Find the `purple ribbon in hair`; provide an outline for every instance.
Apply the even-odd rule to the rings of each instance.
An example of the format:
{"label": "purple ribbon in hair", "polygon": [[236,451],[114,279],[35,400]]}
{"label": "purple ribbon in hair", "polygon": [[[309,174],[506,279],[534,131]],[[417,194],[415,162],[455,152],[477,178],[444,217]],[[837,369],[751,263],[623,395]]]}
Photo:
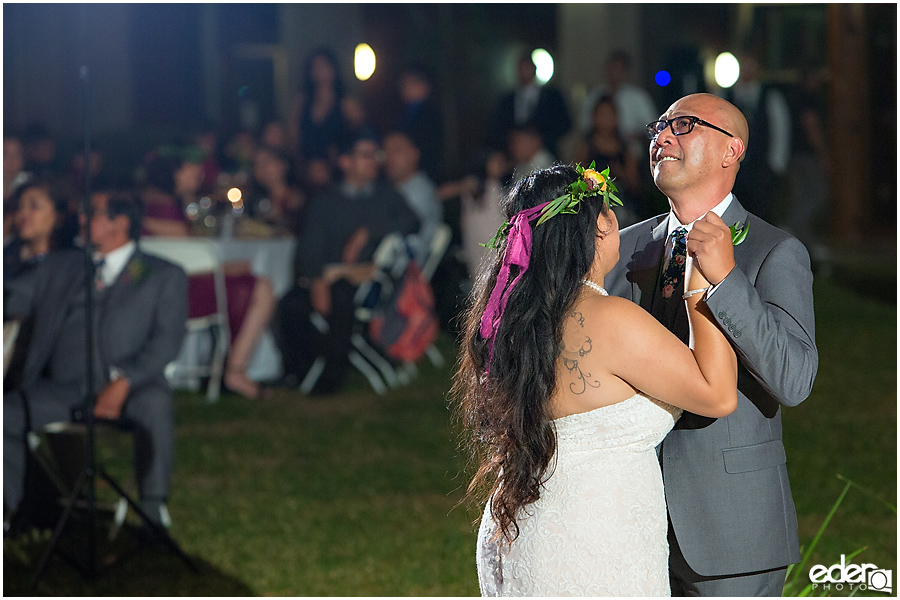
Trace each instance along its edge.
{"label": "purple ribbon in hair", "polygon": [[[512,217],[501,267],[487,305],[480,321],[480,334],[482,338],[489,340],[489,360],[486,370],[488,374],[493,355],[494,343],[507,302],[512,291],[529,266],[532,243],[532,231],[530,222],[540,216],[542,209],[550,203],[546,202],[532,208],[521,211]],[[507,286],[509,280],[511,264],[519,267],[519,272],[513,281]]]}

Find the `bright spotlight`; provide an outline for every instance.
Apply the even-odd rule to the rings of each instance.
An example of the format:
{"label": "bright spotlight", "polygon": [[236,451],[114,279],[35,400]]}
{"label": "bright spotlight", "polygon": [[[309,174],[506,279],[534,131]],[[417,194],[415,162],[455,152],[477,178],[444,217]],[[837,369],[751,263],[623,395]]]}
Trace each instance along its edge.
{"label": "bright spotlight", "polygon": [[230,202],[235,203],[241,201],[242,195],[241,190],[237,188],[230,188],[227,193],[227,197]]}
{"label": "bright spotlight", "polygon": [[545,84],[551,79],[554,73],[554,62],[552,57],[548,51],[539,48],[532,52],[531,57],[536,69],[536,78],[540,84]]}
{"label": "bright spotlight", "polygon": [[368,44],[362,43],[356,47],[354,60],[355,74],[360,81],[364,81],[370,78],[374,72],[376,67],[376,60],[374,51]]}
{"label": "bright spotlight", "polygon": [[723,52],[716,57],[714,70],[716,83],[720,88],[729,88],[735,84],[739,77],[740,71],[740,66],[736,57],[729,52]]}

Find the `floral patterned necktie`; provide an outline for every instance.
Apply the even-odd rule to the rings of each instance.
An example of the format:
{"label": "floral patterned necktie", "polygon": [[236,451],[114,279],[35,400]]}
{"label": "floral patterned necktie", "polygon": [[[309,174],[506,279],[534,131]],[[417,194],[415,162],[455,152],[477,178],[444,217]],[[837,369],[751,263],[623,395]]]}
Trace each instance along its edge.
{"label": "floral patterned necktie", "polygon": [[687,254],[686,249],[686,241],[687,231],[684,227],[676,229],[672,232],[673,242],[672,254],[661,280],[661,292],[663,297],[667,299],[671,298],[679,285],[684,289],[684,282],[686,259]]}

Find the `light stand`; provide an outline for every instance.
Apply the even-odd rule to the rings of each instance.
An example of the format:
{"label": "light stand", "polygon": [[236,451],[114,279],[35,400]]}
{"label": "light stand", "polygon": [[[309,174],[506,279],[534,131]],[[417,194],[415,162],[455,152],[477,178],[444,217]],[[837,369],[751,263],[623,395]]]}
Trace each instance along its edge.
{"label": "light stand", "polygon": [[[95,447],[95,426],[94,407],[95,403],[94,352],[94,290],[96,271],[91,240],[91,222],[93,211],[91,200],[91,162],[89,70],[87,66],[81,66],[80,73],[83,95],[84,150],[84,184],[83,209],[85,220],[83,233],[84,263],[86,366],[86,381],[87,391],[83,414],[86,436],[84,469],[79,475],[32,580],[32,587],[36,587],[46,568],[53,553],[58,552],[87,578],[94,578],[99,573],[96,546],[96,480],[98,476],[108,483],[140,516],[144,525],[150,528],[155,537],[181,558],[193,572],[198,573],[197,568],[162,525],[151,519],[143,510],[101,466],[97,465]],[[86,564],[81,564],[58,547],[58,543],[76,504],[84,491],[87,497],[87,523],[88,531]]]}

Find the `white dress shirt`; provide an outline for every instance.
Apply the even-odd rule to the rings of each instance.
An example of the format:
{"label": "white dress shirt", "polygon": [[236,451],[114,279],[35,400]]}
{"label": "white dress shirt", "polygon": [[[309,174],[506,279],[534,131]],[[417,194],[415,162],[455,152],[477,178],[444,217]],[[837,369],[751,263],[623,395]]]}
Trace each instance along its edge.
{"label": "white dress shirt", "polygon": [[514,97],[514,117],[516,125],[522,125],[528,122],[534,111],[538,102],[540,91],[539,85],[534,80],[532,82],[517,90]]}
{"label": "white dress shirt", "polygon": [[98,275],[107,287],[113,284],[124,269],[130,259],[136,248],[135,242],[131,240],[124,245],[104,255],[99,253],[95,253],[94,258],[95,263],[100,260],[104,261],[102,267],[98,268]]}

